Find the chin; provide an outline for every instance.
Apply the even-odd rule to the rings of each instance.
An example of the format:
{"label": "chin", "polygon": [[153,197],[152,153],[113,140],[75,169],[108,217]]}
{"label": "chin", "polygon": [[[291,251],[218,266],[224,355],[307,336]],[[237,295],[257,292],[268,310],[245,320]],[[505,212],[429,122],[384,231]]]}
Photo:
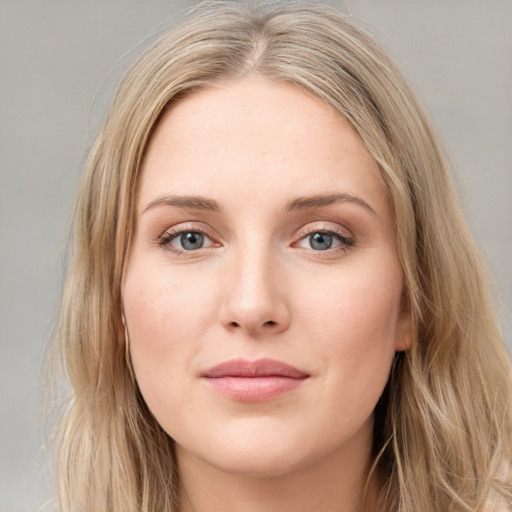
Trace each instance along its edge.
{"label": "chin", "polygon": [[244,420],[222,425],[223,428],[211,428],[207,437],[194,436],[185,438],[175,437],[178,442],[176,446],[177,450],[178,463],[185,462],[190,453],[208,465],[226,473],[254,477],[269,477],[283,475],[297,470],[310,464],[312,458],[310,453],[316,451],[304,441],[304,432],[296,431],[276,421],[267,419],[256,421]]}
{"label": "chin", "polygon": [[303,418],[300,422],[296,418],[285,420],[276,414],[271,415],[230,418],[220,422],[210,421],[207,430],[187,428],[168,433],[177,441],[177,450],[178,464],[188,464],[194,459],[227,474],[260,478],[281,476],[303,470],[317,464],[326,464],[330,465],[351,455],[355,452],[363,454],[371,443],[373,422],[371,417],[361,421],[337,422],[333,420],[330,424],[337,424],[338,428],[326,428],[325,417],[317,418]]}
{"label": "chin", "polygon": [[232,447],[217,457],[212,457],[209,463],[225,473],[242,476],[261,478],[282,476],[301,469],[309,464],[307,457],[303,456],[296,450],[281,449],[281,450],[269,449],[261,445],[254,449],[237,450]]}
{"label": "chin", "polygon": [[[295,430],[277,427],[270,429],[262,421],[257,429],[245,430],[239,425],[239,429],[227,429],[212,436],[208,439],[208,443],[192,443],[196,445],[182,446],[180,451],[184,459],[191,453],[208,465],[227,474],[257,478],[266,478],[282,476],[304,469],[327,455],[333,448],[329,443],[321,442],[321,436],[310,435],[299,429]],[[178,452],[178,464],[180,461],[180,452]]]}

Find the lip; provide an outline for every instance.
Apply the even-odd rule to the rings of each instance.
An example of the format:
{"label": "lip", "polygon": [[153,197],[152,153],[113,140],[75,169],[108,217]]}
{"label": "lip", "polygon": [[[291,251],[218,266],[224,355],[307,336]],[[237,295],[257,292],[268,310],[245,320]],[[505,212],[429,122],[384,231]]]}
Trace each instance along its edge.
{"label": "lip", "polygon": [[243,359],[236,359],[227,361],[213,367],[201,374],[201,377],[210,388],[219,393],[236,401],[245,402],[263,402],[277,397],[300,386],[309,378],[309,374],[286,363],[271,359],[261,359],[254,361],[250,361]]}

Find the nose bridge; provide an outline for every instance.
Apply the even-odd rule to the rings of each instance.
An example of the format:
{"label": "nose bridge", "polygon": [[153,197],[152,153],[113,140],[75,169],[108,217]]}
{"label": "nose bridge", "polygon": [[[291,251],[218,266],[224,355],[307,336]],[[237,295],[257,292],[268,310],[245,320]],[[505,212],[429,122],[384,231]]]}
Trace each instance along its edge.
{"label": "nose bridge", "polygon": [[230,268],[225,290],[223,317],[223,323],[229,328],[240,328],[252,333],[262,330],[270,330],[277,331],[286,328],[289,322],[289,313],[282,287],[279,259],[271,244],[261,240],[254,240],[244,239],[234,251],[230,259]]}

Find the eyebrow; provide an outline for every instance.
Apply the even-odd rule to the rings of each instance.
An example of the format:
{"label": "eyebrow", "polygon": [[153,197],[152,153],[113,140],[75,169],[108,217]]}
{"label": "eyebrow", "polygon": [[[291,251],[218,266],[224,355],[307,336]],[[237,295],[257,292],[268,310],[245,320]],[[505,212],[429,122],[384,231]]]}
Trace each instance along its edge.
{"label": "eyebrow", "polygon": [[187,196],[167,195],[163,195],[150,202],[146,207],[143,212],[144,213],[158,206],[164,205],[169,206],[174,206],[192,209],[205,210],[220,213],[221,209],[218,203],[214,200],[201,196]]}
{"label": "eyebrow", "polygon": [[[360,197],[344,193],[335,194],[299,197],[290,201],[285,206],[283,211],[287,212],[305,210],[323,207],[342,202],[348,202],[358,204],[374,214],[376,214],[375,210],[365,201]],[[148,204],[142,213],[144,213],[154,208],[162,205],[210,211],[221,213],[221,207],[215,200],[201,196],[188,196],[164,195],[155,199]]]}
{"label": "eyebrow", "polygon": [[299,197],[287,203],[284,209],[286,211],[292,211],[312,209],[331,205],[336,203],[343,202],[355,203],[363,207],[372,213],[376,214],[375,210],[365,201],[360,197],[344,193],[340,193],[336,194],[322,195],[307,197]]}

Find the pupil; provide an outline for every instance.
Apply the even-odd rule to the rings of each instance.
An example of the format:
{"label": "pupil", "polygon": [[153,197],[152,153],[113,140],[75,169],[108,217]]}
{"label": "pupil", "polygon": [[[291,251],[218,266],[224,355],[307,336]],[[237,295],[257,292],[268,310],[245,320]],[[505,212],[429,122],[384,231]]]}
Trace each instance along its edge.
{"label": "pupil", "polygon": [[312,248],[316,250],[325,250],[330,248],[332,244],[332,235],[324,233],[316,233],[310,236],[310,243]]}
{"label": "pupil", "polygon": [[202,247],[204,238],[201,233],[194,232],[190,232],[181,235],[181,243],[182,247],[186,250],[191,250],[198,249]]}

